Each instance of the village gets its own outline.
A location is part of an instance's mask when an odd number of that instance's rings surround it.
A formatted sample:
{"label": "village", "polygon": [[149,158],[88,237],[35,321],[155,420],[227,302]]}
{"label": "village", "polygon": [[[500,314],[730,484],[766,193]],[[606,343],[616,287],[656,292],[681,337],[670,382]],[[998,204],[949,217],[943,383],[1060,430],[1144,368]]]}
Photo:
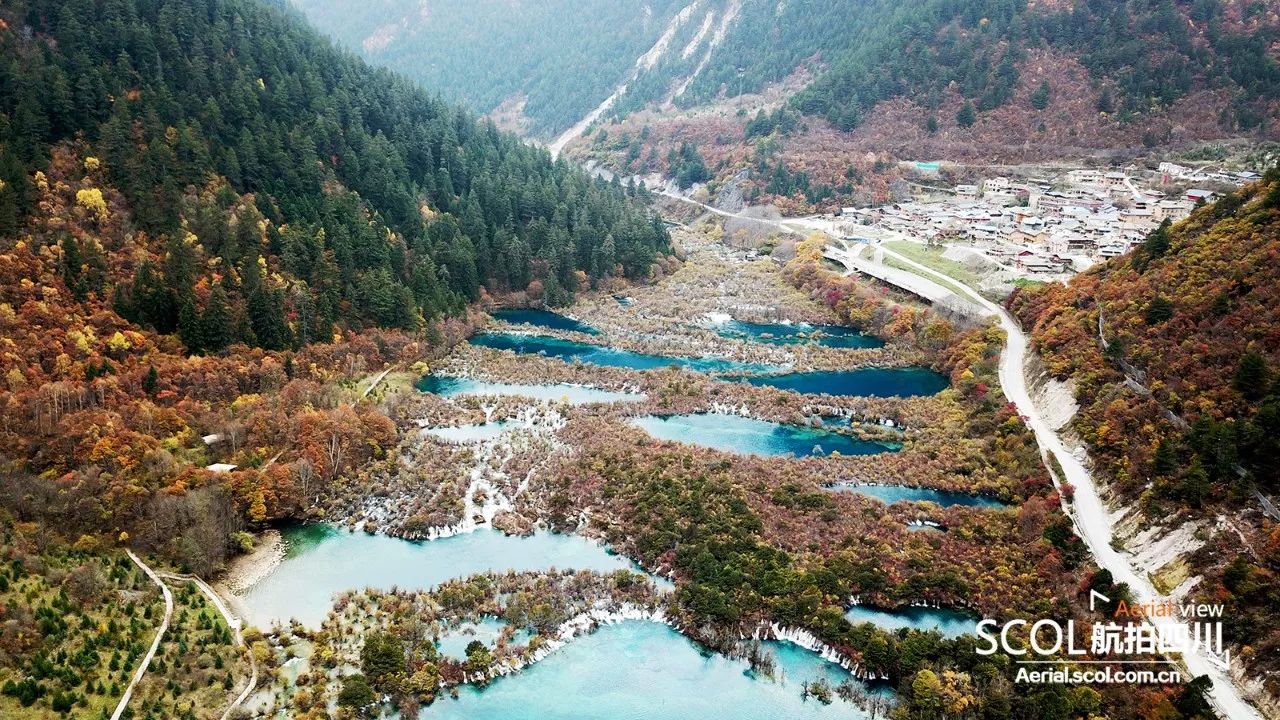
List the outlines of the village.
{"label": "village", "polygon": [[[1197,205],[1213,201],[1223,193],[1261,178],[1255,171],[1206,171],[1163,161],[1155,170],[1132,166],[1122,170],[1078,169],[1013,177],[997,175],[949,188],[914,182],[912,200],[868,208],[846,207],[833,219],[836,233],[846,241],[867,243],[878,240],[905,240],[937,247],[962,248],[965,255],[1003,273],[1006,278],[1065,279],[1109,258],[1125,254],[1165,221],[1176,222],[1189,215]],[[906,163],[911,174],[928,180],[941,176],[940,163]]]}

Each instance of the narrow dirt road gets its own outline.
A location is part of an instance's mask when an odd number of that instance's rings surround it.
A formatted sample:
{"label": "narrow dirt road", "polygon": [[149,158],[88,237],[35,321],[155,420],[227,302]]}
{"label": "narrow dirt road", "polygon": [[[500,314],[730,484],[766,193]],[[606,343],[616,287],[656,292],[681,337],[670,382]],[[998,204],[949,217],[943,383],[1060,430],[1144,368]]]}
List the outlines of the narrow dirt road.
{"label": "narrow dirt road", "polygon": [[169,588],[152,569],[130,550],[126,549],[126,553],[135,564],[161,589],[165,602],[165,613],[157,633],[152,644],[140,663],[116,708],[111,716],[111,720],[120,720],[137,685],[141,681],[161,643],[171,621],[173,610],[173,597]]}
{"label": "narrow dirt road", "polygon": [[245,642],[241,631],[242,625],[241,619],[233,614],[215,590],[200,578],[195,576],[166,573],[161,573],[161,576],[170,579],[194,582],[215,608],[223,617],[233,635],[235,645],[245,651],[251,670],[250,677],[247,685],[241,693],[232,701],[222,715],[220,720],[228,720],[236,709],[241,706],[251,693],[256,689],[258,681],[258,670],[255,658]]}
{"label": "narrow dirt road", "polygon": [[371,381],[368,387],[364,389],[360,396],[362,398],[366,398],[385,378],[396,366],[392,365],[385,369]]}

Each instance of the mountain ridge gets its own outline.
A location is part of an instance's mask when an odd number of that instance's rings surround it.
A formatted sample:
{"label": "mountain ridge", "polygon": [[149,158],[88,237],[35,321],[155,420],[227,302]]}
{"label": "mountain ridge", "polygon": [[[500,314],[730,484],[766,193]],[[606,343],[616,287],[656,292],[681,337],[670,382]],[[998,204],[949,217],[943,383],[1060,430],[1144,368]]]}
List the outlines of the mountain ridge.
{"label": "mountain ridge", "polygon": [[[721,98],[756,93],[806,67],[814,79],[792,102],[804,115],[823,117],[841,131],[852,130],[877,103],[903,96],[920,98],[925,111],[936,110],[937,94],[951,88],[973,103],[979,114],[1008,104],[1019,75],[1018,64],[1028,51],[1040,49],[1066,54],[1087,68],[1100,110],[1125,121],[1156,113],[1197,88],[1230,88],[1230,100],[1219,120],[1225,132],[1250,131],[1274,116],[1280,77],[1275,48],[1280,19],[1265,7],[1233,0],[1143,1],[1119,5],[1094,2],[1030,3],[1011,1],[914,0],[907,3],[865,0],[830,3],[799,2],[776,5],[759,0],[697,0],[660,5],[642,20],[670,18],[676,51],[664,53],[632,82],[612,113],[618,118],[655,102],[690,107]],[[449,7],[427,13],[410,0],[386,0],[410,32],[426,32],[448,19]],[[339,11],[329,0],[299,0],[299,5],[350,46],[361,46],[363,29],[323,22]],[[493,20],[498,33],[532,19],[520,4],[492,0],[456,12],[482,14],[504,9],[510,16]],[[427,78],[414,64],[433,57],[404,46],[391,65]],[[639,57],[636,42],[653,41],[660,28],[650,26],[613,50],[623,57]],[[488,74],[461,67],[448,83],[464,78],[483,85]],[[487,113],[512,93],[475,108]],[[623,83],[622,68],[615,68],[613,86]],[[603,86],[595,90],[597,103],[608,94]],[[569,25],[584,23],[579,17],[565,17]],[[570,126],[566,118],[552,130]]]}
{"label": "mountain ridge", "polygon": [[[888,199],[887,186],[900,176],[891,168],[895,160],[944,160],[981,164],[1093,159],[1106,163],[1151,151],[1240,138],[1280,140],[1279,15],[1263,6],[1232,0],[1031,3],[1001,0],[974,3],[940,0],[767,3],[762,0],[696,0],[663,6],[672,38],[667,51],[636,71],[619,57],[635,58],[659,32],[633,33],[630,46],[614,45],[613,64],[596,65],[583,55],[572,70],[539,76],[540,59],[504,76],[505,93],[474,106],[531,137],[552,137],[587,116],[587,110],[614,92],[616,99],[566,150],[576,161],[593,161],[620,175],[678,174],[663,160],[688,143],[704,155],[714,180],[724,183],[748,169],[742,189],[754,199],[802,212]],[[553,112],[533,101],[525,89],[574,74],[588,77],[572,113]],[[440,80],[439,68],[424,71],[417,64],[431,57],[406,40],[401,48],[369,55],[425,80]],[[480,16],[480,8],[505,7],[509,16],[495,21],[500,28],[519,28],[526,17],[520,6],[490,0],[462,12]],[[785,130],[753,127],[756,113],[781,108],[800,117]],[[488,71],[461,67],[452,81],[482,86],[493,82]],[[563,45],[577,53],[574,37],[585,34],[600,46],[587,21],[575,14],[565,22],[579,31]],[[305,0],[304,10],[323,18],[331,0]],[[327,28],[352,45],[360,42],[351,31],[331,25]],[[398,7],[418,7],[405,0],[388,0]],[[419,33],[433,21],[419,20]]]}

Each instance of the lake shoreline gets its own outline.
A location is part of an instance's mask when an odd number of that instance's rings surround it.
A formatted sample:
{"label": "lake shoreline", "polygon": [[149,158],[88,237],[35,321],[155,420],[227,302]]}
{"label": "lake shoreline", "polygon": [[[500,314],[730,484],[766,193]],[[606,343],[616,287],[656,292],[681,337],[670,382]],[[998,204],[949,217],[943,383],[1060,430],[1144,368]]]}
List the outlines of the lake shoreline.
{"label": "lake shoreline", "polygon": [[282,563],[286,552],[286,545],[282,534],[278,529],[270,528],[255,536],[255,547],[250,553],[236,557],[229,565],[217,584],[238,597],[271,573]]}

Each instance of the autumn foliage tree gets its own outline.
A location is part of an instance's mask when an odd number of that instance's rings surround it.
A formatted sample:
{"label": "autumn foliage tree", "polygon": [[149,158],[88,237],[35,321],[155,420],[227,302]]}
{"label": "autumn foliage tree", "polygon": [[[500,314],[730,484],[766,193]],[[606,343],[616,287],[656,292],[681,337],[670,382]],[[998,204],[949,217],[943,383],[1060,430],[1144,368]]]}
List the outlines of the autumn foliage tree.
{"label": "autumn foliage tree", "polygon": [[[1177,225],[1161,224],[1129,257],[1115,259],[1074,278],[1070,284],[1017,290],[1008,304],[1032,332],[1033,342],[1050,375],[1074,381],[1080,410],[1072,426],[1087,442],[1096,468],[1123,500],[1137,505],[1149,522],[1178,521],[1250,511],[1258,501],[1253,493],[1280,493],[1280,385],[1274,373],[1280,366],[1280,297],[1280,209],[1274,201],[1280,178],[1274,170],[1261,183],[1230,193]],[[1272,582],[1280,567],[1270,523],[1247,529],[1245,554],[1229,564],[1224,560],[1242,552],[1234,534],[1213,542],[1191,559],[1198,572],[1219,578],[1219,593],[1245,621],[1228,623],[1230,638],[1241,643],[1272,642],[1280,605],[1274,594],[1258,593],[1256,582]]]}

